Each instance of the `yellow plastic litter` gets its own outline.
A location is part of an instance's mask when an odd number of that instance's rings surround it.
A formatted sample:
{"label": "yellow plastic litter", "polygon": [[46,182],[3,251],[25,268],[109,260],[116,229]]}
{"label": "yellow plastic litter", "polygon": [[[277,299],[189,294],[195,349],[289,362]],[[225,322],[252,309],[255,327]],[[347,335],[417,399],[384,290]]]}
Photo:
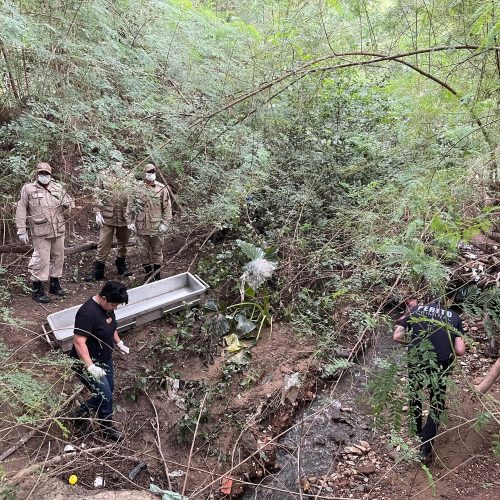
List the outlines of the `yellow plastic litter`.
{"label": "yellow plastic litter", "polygon": [[247,347],[244,343],[240,341],[236,334],[230,334],[224,338],[225,341],[227,346],[226,350],[230,353],[235,353]]}
{"label": "yellow plastic litter", "polygon": [[78,479],[78,477],[74,474],[70,476],[68,480],[69,484],[74,485],[77,483]]}

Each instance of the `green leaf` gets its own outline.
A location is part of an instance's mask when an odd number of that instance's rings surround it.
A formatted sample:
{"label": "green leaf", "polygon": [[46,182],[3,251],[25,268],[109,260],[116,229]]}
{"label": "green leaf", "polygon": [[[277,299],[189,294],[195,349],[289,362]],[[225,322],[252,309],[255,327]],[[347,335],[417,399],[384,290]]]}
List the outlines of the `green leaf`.
{"label": "green leaf", "polygon": [[246,335],[253,331],[256,327],[255,323],[249,320],[244,313],[237,313],[234,318],[237,322],[236,330],[238,333],[238,337],[241,338]]}
{"label": "green leaf", "polygon": [[244,254],[251,260],[261,259],[265,257],[265,253],[262,249],[257,247],[252,244],[238,239],[236,242]]}

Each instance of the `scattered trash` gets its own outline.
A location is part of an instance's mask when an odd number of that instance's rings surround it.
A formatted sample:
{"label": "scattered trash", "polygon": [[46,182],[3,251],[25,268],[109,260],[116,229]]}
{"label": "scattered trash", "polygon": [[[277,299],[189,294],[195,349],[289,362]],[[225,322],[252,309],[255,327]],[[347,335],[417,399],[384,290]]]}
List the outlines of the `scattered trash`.
{"label": "scattered trash", "polygon": [[245,365],[249,363],[251,356],[248,345],[240,340],[236,334],[231,334],[223,338],[226,344],[225,351],[227,362],[232,363],[239,365]]}
{"label": "scattered trash", "polygon": [[166,376],[164,380],[166,386],[167,392],[168,397],[175,403],[177,407],[183,410],[186,410],[185,399],[178,395],[178,392],[184,388],[186,384],[186,382],[179,379],[176,379]]}
{"label": "scattered trash", "polygon": [[128,476],[131,481],[135,480],[135,479],[140,472],[147,467],[147,465],[144,461],[140,461],[134,468],[130,470]]}
{"label": "scattered trash", "polygon": [[169,472],[168,476],[171,478],[182,477],[185,475],[185,472],[181,470],[174,470],[176,471]]}
{"label": "scattered trash", "polygon": [[78,481],[78,477],[77,476],[73,474],[74,475],[70,475],[70,477],[68,479],[69,484],[71,485],[75,485],[77,482]]}
{"label": "scattered trash", "polygon": [[284,403],[287,398],[290,402],[290,403],[294,403],[298,395],[300,387],[300,376],[298,372],[290,374],[286,374],[284,377],[284,385],[282,391],[281,400],[281,404],[285,404]]}
{"label": "scattered trash", "polygon": [[94,480],[94,487],[96,488],[100,488],[105,486],[105,481],[102,475],[97,475]]}
{"label": "scattered trash", "polygon": [[224,478],[221,482],[220,492],[225,495],[230,495],[232,490],[233,480],[228,478]]}
{"label": "scattered trash", "polygon": [[153,484],[150,484],[149,491],[155,494],[163,495],[162,496],[162,500],[188,500],[188,497],[182,496],[181,494],[168,490],[163,490],[157,486]]}
{"label": "scattered trash", "polygon": [[71,444],[67,444],[63,449],[64,453],[69,453],[76,452],[76,448],[72,445]]}

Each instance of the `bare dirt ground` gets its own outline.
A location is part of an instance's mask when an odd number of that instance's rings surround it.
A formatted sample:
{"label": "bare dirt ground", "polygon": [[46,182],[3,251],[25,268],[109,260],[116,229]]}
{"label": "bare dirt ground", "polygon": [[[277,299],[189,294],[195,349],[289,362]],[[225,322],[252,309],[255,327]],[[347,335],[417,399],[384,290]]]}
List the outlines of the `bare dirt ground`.
{"label": "bare dirt ground", "polygon": [[[66,434],[55,424],[43,429],[1,464],[9,478],[31,464],[40,463],[43,474],[28,474],[15,489],[18,498],[54,499],[63,498],[151,498],[146,491],[151,482],[166,490],[183,491],[192,498],[220,498],[226,492],[236,498],[244,489],[236,484],[255,481],[275,472],[277,446],[274,438],[292,425],[296,412],[318,397],[338,399],[349,413],[358,415],[366,422],[371,422],[370,409],[363,391],[368,378],[346,376],[347,385],[324,389],[324,383],[318,379],[317,345],[312,338],[299,338],[284,324],[265,331],[252,351],[252,361],[243,373],[224,373],[224,351],[219,345],[211,364],[201,352],[163,352],[161,339],[176,337],[175,320],[166,318],[124,333],[124,341],[131,349],[128,357],[115,354],[116,372],[115,404],[117,421],[126,434],[125,441],[117,446],[104,442],[97,431],[82,438]],[[437,459],[427,474],[418,463],[399,461],[400,455],[388,448],[389,435],[368,425],[366,440],[370,446],[359,455],[343,454],[332,456],[320,439],[317,444],[330,473],[297,473],[296,488],[284,492],[286,498],[368,498],[373,500],[409,498],[491,499],[500,497],[500,464],[491,451],[493,435],[499,432],[499,423],[493,420],[478,431],[470,423],[485,407],[467,384],[488,370],[493,361],[488,355],[484,333],[478,329],[470,332],[479,345],[460,361],[462,370],[455,372],[456,385],[449,397],[449,420],[442,428],[437,443]],[[47,305],[36,304],[22,288],[14,290],[10,304],[15,318],[25,321],[24,328],[3,326],[2,339],[15,352],[13,360],[28,363],[34,354],[41,356],[51,349],[41,334],[40,327],[48,314],[81,303],[99,290],[100,284],[87,284],[80,278],[91,267],[93,252],[71,256],[67,261],[64,285],[70,295]],[[16,442],[31,429],[25,426],[8,427],[12,419],[1,404],[2,429],[0,453]],[[283,401],[283,389],[287,376],[296,372],[301,374],[301,389],[295,402]],[[96,231],[83,218],[74,225],[71,244],[96,239]],[[172,262],[164,275],[173,275],[186,270],[197,251],[195,247]],[[3,265],[20,278],[26,275],[27,257],[4,256]],[[128,260],[136,275],[129,280],[130,287],[141,283],[141,272],[136,251],[133,247]],[[166,260],[173,256],[186,240],[177,238],[166,245]],[[71,379],[58,389],[68,396],[78,386],[75,380]],[[132,481],[127,474],[142,460],[147,466]],[[175,395],[169,381],[173,373],[183,384]],[[355,443],[358,436],[354,433],[337,445],[343,448]],[[107,278],[116,278],[112,257],[107,264]],[[372,355],[383,357],[388,353],[375,342]],[[77,453],[64,456],[63,449],[68,443],[76,446]],[[499,399],[500,393],[498,381],[487,397]],[[104,490],[93,485],[98,474],[105,479]],[[68,486],[67,481],[70,474],[78,474],[77,486]],[[51,466],[47,461],[59,455],[63,457]],[[266,498],[279,498],[271,489]]]}

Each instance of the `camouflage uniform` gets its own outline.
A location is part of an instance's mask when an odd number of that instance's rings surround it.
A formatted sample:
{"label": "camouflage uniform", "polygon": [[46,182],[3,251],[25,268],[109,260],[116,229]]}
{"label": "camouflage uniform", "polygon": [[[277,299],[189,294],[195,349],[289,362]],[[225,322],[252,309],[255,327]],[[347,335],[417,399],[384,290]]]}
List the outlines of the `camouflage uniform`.
{"label": "camouflage uniform", "polygon": [[86,282],[104,278],[104,265],[109,255],[114,237],[115,233],[118,244],[116,264],[118,274],[127,276],[131,274],[128,270],[126,264],[127,246],[130,234],[125,216],[128,198],[128,192],[134,189],[131,181],[121,166],[121,164],[117,164],[107,175],[102,174],[98,177],[96,190],[94,194],[94,214],[101,213],[103,220],[103,224],[100,230],[98,246],[93,270],[85,278]]}
{"label": "camouflage uniform", "polygon": [[[60,184],[51,180],[48,184],[44,185],[36,181],[25,184],[22,188],[16,211],[16,223],[18,236],[26,234],[29,227],[33,242],[34,251],[28,266],[33,283],[43,291],[43,283],[50,278],[51,282],[49,291],[58,295],[65,294],[60,287],[58,280],[62,275],[64,259],[65,217],[74,206],[73,200]],[[45,163],[38,163],[37,172],[47,171],[50,175],[52,167]]]}
{"label": "camouflage uniform", "polygon": [[[126,218],[128,224],[135,224],[137,233],[138,245],[142,263],[145,269],[147,277],[154,271],[155,279],[159,279],[159,271],[163,262],[163,253],[162,249],[164,237],[160,226],[167,226],[172,218],[172,206],[168,188],[163,184],[155,180],[151,183],[144,182],[139,185],[134,193],[129,196],[127,205]],[[153,164],[148,164],[145,168],[154,169]]]}

